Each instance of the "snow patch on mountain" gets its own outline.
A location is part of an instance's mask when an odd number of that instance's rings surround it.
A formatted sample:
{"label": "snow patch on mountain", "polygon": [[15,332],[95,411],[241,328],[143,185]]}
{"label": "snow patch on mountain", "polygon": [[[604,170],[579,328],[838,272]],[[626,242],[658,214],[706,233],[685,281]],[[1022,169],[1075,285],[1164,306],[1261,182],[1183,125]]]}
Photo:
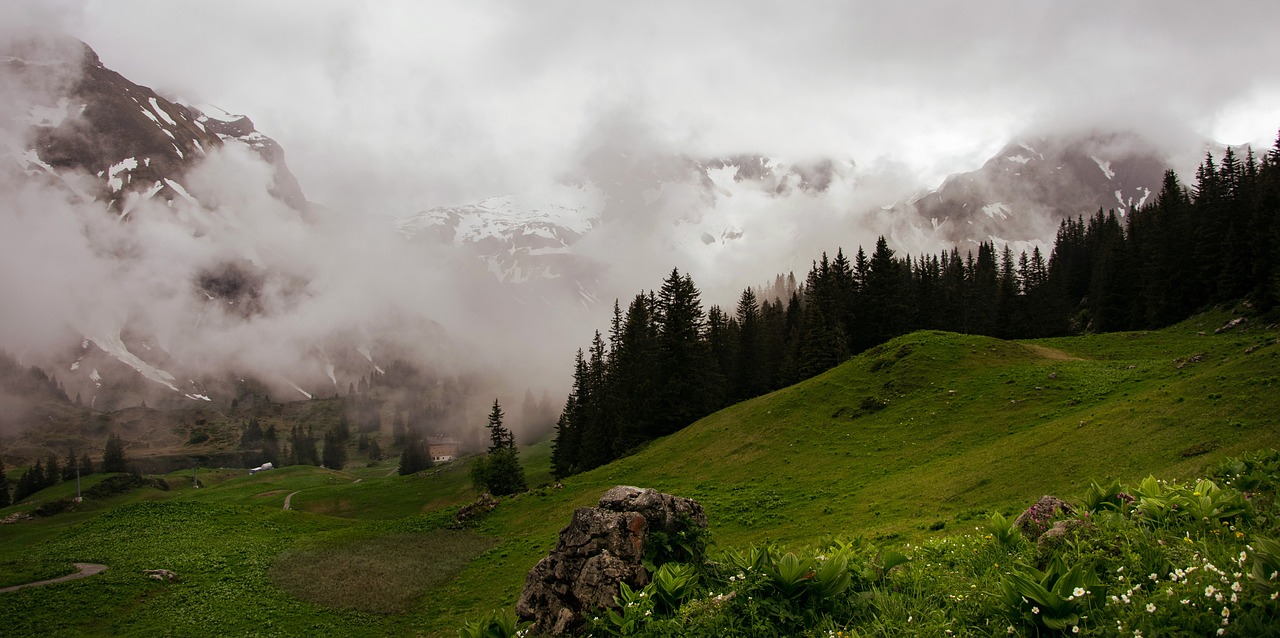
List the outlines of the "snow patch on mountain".
{"label": "snow patch on mountain", "polygon": [[988,218],[997,219],[1008,219],[1011,210],[1009,206],[1003,203],[999,203],[990,204],[983,206],[982,211]]}
{"label": "snow patch on mountain", "polygon": [[1090,159],[1096,163],[1098,167],[1108,179],[1114,179],[1115,173],[1111,168],[1111,161],[1105,161],[1095,156],[1089,155]]}

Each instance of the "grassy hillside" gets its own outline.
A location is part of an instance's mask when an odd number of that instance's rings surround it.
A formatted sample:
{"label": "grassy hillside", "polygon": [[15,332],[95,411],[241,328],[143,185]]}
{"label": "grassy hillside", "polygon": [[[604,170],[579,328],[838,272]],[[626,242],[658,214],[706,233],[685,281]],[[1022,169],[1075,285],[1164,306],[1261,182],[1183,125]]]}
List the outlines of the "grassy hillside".
{"label": "grassy hillside", "polygon": [[[503,502],[475,531],[442,532],[452,507],[475,497],[460,462],[413,477],[395,477],[392,464],[343,472],[293,467],[248,477],[239,472],[200,474],[208,488],[190,489],[190,471],[170,476],[171,491],[143,490],[86,505],[78,511],[0,528],[0,566],[6,574],[70,571],[70,562],[103,562],[112,569],[91,579],[0,595],[0,613],[23,621],[17,627],[53,635],[152,633],[196,635],[211,622],[225,623],[226,633],[453,634],[463,620],[515,602],[527,570],[549,550],[575,507],[589,505],[615,483],[645,486],[698,499],[706,507],[713,539],[722,549],[771,539],[799,547],[829,536],[866,536],[890,545],[953,532],[995,509],[1012,515],[1043,494],[1077,495],[1092,478],[1191,477],[1224,456],[1280,445],[1274,414],[1280,413],[1280,333],[1261,328],[1213,334],[1230,316],[1205,315],[1166,330],[1023,342],[932,332],[914,333],[878,347],[815,379],[723,410],[620,461],[565,481],[562,490],[543,487]],[[548,444],[522,450],[533,486],[547,483]],[[343,587],[352,572],[386,562],[386,573],[359,586]],[[171,568],[185,577],[180,584],[144,580],[141,569]],[[289,493],[294,511],[280,510]],[[375,597],[383,607],[360,606]],[[427,574],[410,579],[396,572]]]}

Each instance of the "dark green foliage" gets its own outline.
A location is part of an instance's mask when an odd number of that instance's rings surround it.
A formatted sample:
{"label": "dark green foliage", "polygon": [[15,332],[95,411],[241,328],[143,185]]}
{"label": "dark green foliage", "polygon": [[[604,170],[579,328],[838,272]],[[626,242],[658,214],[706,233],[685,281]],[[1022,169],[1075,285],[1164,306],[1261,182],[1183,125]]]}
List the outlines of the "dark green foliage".
{"label": "dark green foliage", "polygon": [[3,460],[0,458],[0,508],[6,507],[11,504],[11,497],[9,481],[6,475]]}
{"label": "dark green foliage", "polygon": [[477,486],[494,495],[503,496],[526,490],[527,486],[523,468],[519,463],[517,450],[513,447],[493,451],[482,457],[477,457],[471,461],[469,472],[472,480]]}
{"label": "dark green foliage", "polygon": [[341,470],[347,463],[347,453],[346,444],[339,428],[334,427],[326,432],[323,439],[322,462],[323,467],[333,470]]}
{"label": "dark green foliage", "polygon": [[[704,314],[692,278],[673,269],[658,292],[637,295],[624,317],[616,303],[607,350],[598,332],[589,351],[575,360],[574,388],[556,429],[553,471],[558,478],[597,467],[656,437],[666,435],[717,409],[813,377],[886,340],[922,328],[1012,338],[1032,338],[1164,327],[1212,305],[1246,301],[1259,312],[1269,312],[1280,303],[1280,140],[1276,148],[1259,160],[1249,151],[1243,161],[1230,148],[1219,164],[1209,155],[1197,171],[1195,189],[1187,190],[1172,171],[1166,172],[1160,193],[1142,207],[1062,220],[1048,258],[1038,247],[1015,256],[1011,248],[984,241],[963,256],[957,248],[934,255],[898,256],[882,236],[868,256],[860,246],[851,261],[839,249],[832,260],[824,252],[800,286],[778,277],[765,299],[749,288],[742,294],[732,317],[715,306]],[[875,365],[888,368],[894,361],[886,358]]]}
{"label": "dark green foliage", "polygon": [[318,466],[322,464],[314,432],[309,428],[305,429],[301,426],[292,426],[289,440],[292,456],[291,460],[293,465],[311,465]]}
{"label": "dark green foliage", "polygon": [[398,473],[403,476],[413,474],[429,468],[432,463],[427,443],[419,431],[415,428],[410,428],[406,432],[398,469]]}
{"label": "dark green foliage", "polygon": [[102,471],[107,473],[120,472],[128,472],[128,467],[124,450],[123,443],[119,436],[113,432],[109,435],[105,444],[103,458]]}
{"label": "dark green foliage", "polygon": [[513,435],[503,424],[504,414],[496,398],[486,427],[490,430],[490,447],[486,456],[474,459],[470,466],[470,475],[474,483],[483,490],[495,495],[507,495],[528,489],[523,468],[519,462]]}

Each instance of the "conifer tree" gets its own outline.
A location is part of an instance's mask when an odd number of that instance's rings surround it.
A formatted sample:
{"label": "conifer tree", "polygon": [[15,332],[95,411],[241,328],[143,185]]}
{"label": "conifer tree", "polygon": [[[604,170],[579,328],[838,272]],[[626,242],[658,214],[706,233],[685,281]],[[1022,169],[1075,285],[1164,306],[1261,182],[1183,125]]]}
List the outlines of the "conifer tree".
{"label": "conifer tree", "polygon": [[10,483],[5,472],[4,462],[0,458],[0,508],[7,507],[12,503],[10,488]]}
{"label": "conifer tree", "polygon": [[488,422],[491,444],[487,455],[473,460],[470,469],[472,481],[493,495],[507,495],[526,489],[527,485],[523,469],[519,462],[513,434],[502,424],[504,415],[496,398]]}
{"label": "conifer tree", "polygon": [[109,434],[104,449],[102,471],[107,473],[120,472],[127,472],[128,468],[124,450],[123,443],[119,436],[113,432]]}
{"label": "conifer tree", "polygon": [[347,453],[346,446],[341,433],[335,428],[327,430],[323,438],[322,463],[323,467],[333,470],[342,470],[347,461]]}

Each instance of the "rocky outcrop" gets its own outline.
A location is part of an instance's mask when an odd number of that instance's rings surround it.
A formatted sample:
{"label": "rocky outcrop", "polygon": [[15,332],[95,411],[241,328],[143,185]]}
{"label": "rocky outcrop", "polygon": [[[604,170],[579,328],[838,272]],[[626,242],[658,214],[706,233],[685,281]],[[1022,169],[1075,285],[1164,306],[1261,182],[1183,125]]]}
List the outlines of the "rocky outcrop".
{"label": "rocky outcrop", "polygon": [[1038,501],[1017,517],[1014,524],[1028,540],[1035,541],[1050,528],[1054,518],[1075,512],[1069,503],[1059,498],[1047,495],[1041,497]]}
{"label": "rocky outcrop", "polygon": [[696,501],[637,487],[619,486],[611,489],[602,496],[597,507],[576,509],[569,525],[561,531],[557,547],[530,571],[515,611],[522,619],[534,621],[532,631],[536,634],[566,634],[581,625],[585,613],[600,607],[612,607],[621,582],[635,588],[646,586],[650,577],[643,564],[647,539],[654,530],[675,535],[687,521],[701,527],[707,526],[706,514]]}

